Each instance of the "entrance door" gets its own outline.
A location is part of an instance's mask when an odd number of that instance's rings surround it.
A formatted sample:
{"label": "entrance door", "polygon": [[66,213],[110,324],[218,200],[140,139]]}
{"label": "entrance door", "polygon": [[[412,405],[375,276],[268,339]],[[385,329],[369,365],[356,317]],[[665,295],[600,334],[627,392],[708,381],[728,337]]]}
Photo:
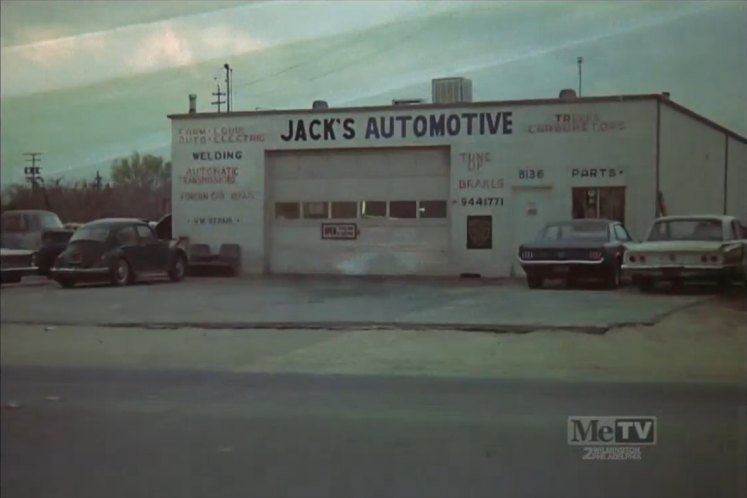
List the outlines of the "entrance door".
{"label": "entrance door", "polygon": [[557,217],[557,213],[551,213],[552,188],[516,188],[512,189],[513,221],[513,241],[511,258],[512,264],[511,276],[523,277],[524,273],[518,261],[518,252],[520,244],[534,240],[546,223]]}

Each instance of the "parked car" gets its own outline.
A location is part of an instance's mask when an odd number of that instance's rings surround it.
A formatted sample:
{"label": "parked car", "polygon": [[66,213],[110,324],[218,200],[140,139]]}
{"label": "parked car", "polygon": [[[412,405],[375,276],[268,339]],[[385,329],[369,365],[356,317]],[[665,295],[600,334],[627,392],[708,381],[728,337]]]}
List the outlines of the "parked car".
{"label": "parked car", "polygon": [[71,238],[66,249],[61,253],[50,273],[51,277],[63,287],[71,287],[81,281],[108,281],[117,285],[129,285],[141,276],[161,275],[167,276],[173,281],[179,281],[184,278],[187,265],[187,253],[181,242],[159,238],[147,222],[137,219],[118,218],[99,220],[85,224],[76,231]]}
{"label": "parked car", "polygon": [[48,230],[43,233],[41,245],[34,255],[33,260],[34,265],[38,268],[38,275],[48,276],[51,268],[57,258],[65,249],[75,230],[67,228],[60,230]]}
{"label": "parked car", "polygon": [[735,280],[747,283],[747,233],[739,221],[733,216],[709,215],[694,215],[692,216],[671,216],[658,218],[652,224],[645,239],[642,243],[631,245],[626,253],[622,271],[631,277],[642,290],[650,290],[658,281],[668,281],[677,286],[686,281],[713,281],[723,286],[731,284]]}
{"label": "parked car", "polygon": [[17,283],[21,281],[24,276],[37,274],[37,269],[33,261],[34,252],[26,249],[14,249],[0,248],[0,283]]}
{"label": "parked car", "polygon": [[578,279],[589,278],[602,279],[608,288],[618,288],[621,283],[621,266],[625,248],[632,240],[625,226],[617,221],[602,219],[578,219],[547,224],[541,231],[536,240],[521,245],[519,249],[519,261],[526,275],[528,286],[532,288],[541,288],[545,279],[564,278],[569,285]]}
{"label": "parked car", "polygon": [[43,234],[48,231],[65,230],[63,224],[57,215],[51,211],[37,210],[12,210],[2,213],[0,220],[0,247],[8,249],[23,249],[35,251],[42,245]]}

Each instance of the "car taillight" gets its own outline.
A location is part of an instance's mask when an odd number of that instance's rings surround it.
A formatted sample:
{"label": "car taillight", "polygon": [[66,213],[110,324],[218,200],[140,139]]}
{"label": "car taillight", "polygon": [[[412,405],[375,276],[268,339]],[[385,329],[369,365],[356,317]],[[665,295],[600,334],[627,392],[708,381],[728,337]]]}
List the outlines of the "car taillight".
{"label": "car taillight", "polygon": [[629,261],[632,262],[645,262],[645,257],[642,255],[630,255],[629,257]]}
{"label": "car taillight", "polygon": [[718,262],[718,256],[714,255],[713,255],[711,256],[710,257],[710,262],[714,263]]}

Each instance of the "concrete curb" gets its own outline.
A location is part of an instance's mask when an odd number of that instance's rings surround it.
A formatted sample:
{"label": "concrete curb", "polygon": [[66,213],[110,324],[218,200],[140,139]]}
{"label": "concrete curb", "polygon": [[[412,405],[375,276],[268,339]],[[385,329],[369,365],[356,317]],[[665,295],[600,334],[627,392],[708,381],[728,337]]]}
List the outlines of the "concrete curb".
{"label": "concrete curb", "polygon": [[21,321],[1,322],[8,325],[73,326],[159,330],[174,330],[187,328],[213,330],[236,330],[259,329],[286,330],[290,329],[305,330],[452,330],[471,332],[506,333],[522,334],[540,330],[569,331],[597,335],[603,334],[612,328],[637,325],[650,325],[654,323],[642,322],[632,322],[597,325],[562,325],[540,324],[497,324],[451,323],[395,322],[231,322],[110,322],[106,323],[86,322],[61,322]]}

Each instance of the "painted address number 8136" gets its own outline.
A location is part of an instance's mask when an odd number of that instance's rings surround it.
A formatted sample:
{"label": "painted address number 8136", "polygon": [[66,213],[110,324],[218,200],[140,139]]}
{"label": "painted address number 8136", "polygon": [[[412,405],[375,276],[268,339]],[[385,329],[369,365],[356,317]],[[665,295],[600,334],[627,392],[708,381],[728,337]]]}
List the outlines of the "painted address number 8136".
{"label": "painted address number 8136", "polygon": [[544,169],[519,169],[519,179],[542,179],[544,176]]}

